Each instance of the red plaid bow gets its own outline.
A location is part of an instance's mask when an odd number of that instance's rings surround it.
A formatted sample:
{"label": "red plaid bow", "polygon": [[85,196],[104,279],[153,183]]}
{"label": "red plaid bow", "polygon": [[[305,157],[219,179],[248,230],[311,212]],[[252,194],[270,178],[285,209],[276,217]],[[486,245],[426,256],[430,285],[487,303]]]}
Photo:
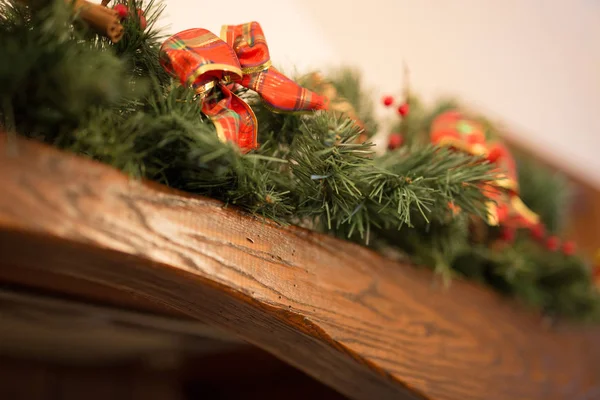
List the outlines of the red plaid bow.
{"label": "red plaid bow", "polygon": [[272,67],[268,47],[260,25],[256,22],[239,25],[226,25],[221,28],[221,39],[205,29],[192,29],[181,32],[169,38],[161,47],[161,65],[170,73],[179,78],[182,84],[193,87],[201,97],[202,112],[210,118],[215,125],[219,138],[224,141],[234,141],[245,152],[257,147],[257,123],[255,115],[249,105],[233,93],[227,85],[231,83],[237,83],[258,93],[267,106],[274,111],[287,112],[303,112],[327,109],[327,99],[303,88]]}
{"label": "red plaid bow", "polygon": [[489,143],[486,138],[484,126],[456,111],[449,111],[439,115],[432,123],[430,134],[431,142],[436,145],[449,147],[475,155],[484,156],[489,159],[491,153],[496,153],[495,159],[490,161],[495,164],[496,168],[497,179],[482,188],[489,199],[488,206],[488,225],[504,225],[516,228],[531,228],[539,223],[539,217],[528,208],[522,201],[519,195],[518,177],[515,161],[507,148],[499,143]]}

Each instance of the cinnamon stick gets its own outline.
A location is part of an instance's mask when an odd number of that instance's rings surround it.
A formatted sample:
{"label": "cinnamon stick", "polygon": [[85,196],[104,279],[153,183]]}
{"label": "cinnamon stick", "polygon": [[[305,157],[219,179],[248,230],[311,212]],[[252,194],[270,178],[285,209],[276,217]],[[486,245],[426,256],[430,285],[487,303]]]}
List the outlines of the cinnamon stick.
{"label": "cinnamon stick", "polygon": [[110,39],[113,43],[117,43],[123,37],[124,29],[120,22],[119,14],[116,11],[98,4],[91,3],[85,0],[74,0],[75,10],[79,12],[80,17],[93,29],[98,33]]}
{"label": "cinnamon stick", "polygon": [[[117,12],[104,6],[105,3],[108,4],[109,0],[103,0],[102,5],[89,2],[85,0],[64,0],[68,3],[73,2],[75,11],[79,13],[80,18],[90,26],[97,33],[108,38],[114,43],[119,42],[123,36],[124,30]],[[30,6],[34,7],[41,2],[34,0],[18,0],[21,2]]]}

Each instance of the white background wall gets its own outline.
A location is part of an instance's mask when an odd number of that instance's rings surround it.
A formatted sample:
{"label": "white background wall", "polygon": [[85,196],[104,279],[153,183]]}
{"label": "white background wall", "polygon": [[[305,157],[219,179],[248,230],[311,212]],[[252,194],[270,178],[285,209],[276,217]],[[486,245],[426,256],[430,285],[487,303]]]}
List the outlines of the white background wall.
{"label": "white background wall", "polygon": [[214,2],[191,0],[168,0],[164,22],[170,32],[196,27],[204,27],[218,34],[221,24],[235,24],[256,20],[263,26],[276,65],[282,65],[289,71],[293,66],[302,71],[341,65],[351,65],[360,67],[378,99],[383,93],[400,92],[402,85],[402,62],[406,60],[411,70],[411,87],[428,101],[442,94],[453,94],[523,134],[518,139],[550,155],[565,167],[600,184],[600,83],[600,0],[381,0],[359,1],[335,0],[270,0]]}

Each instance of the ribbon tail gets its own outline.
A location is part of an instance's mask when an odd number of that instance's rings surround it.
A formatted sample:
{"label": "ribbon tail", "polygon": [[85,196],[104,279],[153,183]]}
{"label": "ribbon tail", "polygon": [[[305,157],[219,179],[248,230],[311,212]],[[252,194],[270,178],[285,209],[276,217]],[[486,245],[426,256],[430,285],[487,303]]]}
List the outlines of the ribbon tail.
{"label": "ribbon tail", "polygon": [[222,27],[221,38],[233,48],[240,62],[243,72],[242,85],[258,93],[268,108],[277,112],[305,112],[328,109],[328,102],[326,98],[302,87],[271,66],[271,61],[269,51],[264,34],[260,25],[255,21],[247,24],[237,25],[226,25]]}
{"label": "ribbon tail", "polygon": [[497,205],[494,201],[488,201],[487,203],[486,201],[487,215],[487,224],[491,226],[497,226],[499,225],[501,221],[500,212]]}
{"label": "ribbon tail", "polygon": [[516,193],[507,193],[496,188],[486,193],[489,200],[486,205],[488,209],[488,224],[492,226],[503,225],[508,225],[517,228],[522,228],[529,229],[539,223],[539,216],[527,207]]}
{"label": "ribbon tail", "polygon": [[513,195],[511,198],[511,204],[512,208],[519,218],[521,222],[525,227],[530,228],[538,224],[539,224],[540,220],[539,216],[527,207],[523,202],[519,196]]}
{"label": "ribbon tail", "polygon": [[222,95],[216,101],[214,94],[206,98],[202,104],[202,112],[209,117],[215,126],[219,139],[224,142],[231,141],[237,144],[244,153],[257,148],[257,122],[255,114],[247,103],[235,94],[225,85],[218,84],[217,90],[220,90]]}
{"label": "ribbon tail", "polygon": [[265,71],[253,74],[245,74],[242,80],[242,85],[251,89],[258,93],[263,101],[270,110],[276,112],[286,112],[293,113],[314,111],[327,109],[327,99],[317,94],[302,87],[272,67]]}

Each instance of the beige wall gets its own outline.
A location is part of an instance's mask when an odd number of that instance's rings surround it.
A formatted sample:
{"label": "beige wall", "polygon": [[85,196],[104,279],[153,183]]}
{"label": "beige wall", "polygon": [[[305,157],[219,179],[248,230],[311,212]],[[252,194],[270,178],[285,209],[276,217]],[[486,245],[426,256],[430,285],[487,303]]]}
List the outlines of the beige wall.
{"label": "beige wall", "polygon": [[172,33],[191,28],[205,28],[218,35],[222,24],[239,24],[252,21],[260,22],[269,43],[270,51],[276,65],[284,67],[287,72],[297,68],[300,71],[312,70],[315,65],[327,64],[340,58],[320,21],[313,20],[308,9],[302,0],[254,0],[250,1],[234,0],[225,1],[185,0],[167,0],[162,24],[167,26],[166,31]]}
{"label": "beige wall", "polygon": [[167,22],[172,24],[170,31],[202,26],[217,32],[221,23],[240,23],[258,19],[263,26],[276,63],[289,67],[295,65],[301,70],[322,66],[353,65],[360,67],[378,97],[383,93],[400,90],[402,83],[401,67],[404,59],[411,68],[411,86],[428,100],[442,94],[454,94],[507,123],[516,131],[528,133],[519,139],[549,154],[566,167],[593,180],[600,186],[600,157],[595,156],[600,148],[600,120],[596,110],[600,110],[600,0],[381,0],[362,1],[332,0],[258,0],[251,3],[231,0],[225,5],[221,2],[199,2],[195,0],[169,0]]}

